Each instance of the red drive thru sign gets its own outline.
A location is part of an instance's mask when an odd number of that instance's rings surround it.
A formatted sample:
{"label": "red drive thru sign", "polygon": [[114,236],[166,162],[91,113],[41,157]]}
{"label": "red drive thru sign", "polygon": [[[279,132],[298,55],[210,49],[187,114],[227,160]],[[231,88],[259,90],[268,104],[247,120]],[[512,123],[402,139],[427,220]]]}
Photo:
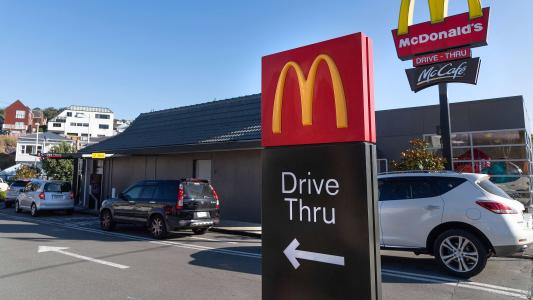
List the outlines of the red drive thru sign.
{"label": "red drive thru sign", "polygon": [[432,64],[440,63],[449,61],[458,60],[469,58],[471,58],[472,54],[471,49],[467,48],[461,49],[454,49],[441,52],[428,54],[417,56],[413,59],[413,67],[417,67]]}
{"label": "red drive thru sign", "polygon": [[419,55],[438,51],[444,49],[463,47],[477,47],[487,45],[487,40],[489,17],[490,9],[485,7],[482,11],[483,16],[471,20],[468,13],[447,17],[444,22],[434,24],[427,22],[409,26],[408,32],[400,35],[397,34],[398,30],[396,29],[392,31],[398,57],[402,60],[407,60]]}
{"label": "red drive thru sign", "polygon": [[365,141],[375,143],[375,128],[373,94],[373,81],[368,79],[373,77],[371,42],[362,33],[358,33],[263,57],[262,64],[262,146],[273,146],[358,141]]}

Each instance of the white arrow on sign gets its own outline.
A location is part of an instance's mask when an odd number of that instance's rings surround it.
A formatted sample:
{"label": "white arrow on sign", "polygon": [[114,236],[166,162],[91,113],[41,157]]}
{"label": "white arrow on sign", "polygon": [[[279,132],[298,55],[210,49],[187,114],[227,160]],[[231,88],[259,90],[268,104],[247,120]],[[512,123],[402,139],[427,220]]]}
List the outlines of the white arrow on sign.
{"label": "white arrow on sign", "polygon": [[83,260],[89,261],[105,265],[121,269],[126,269],[130,267],[128,266],[127,266],[110,262],[89,257],[65,251],[66,250],[70,248],[68,247],[59,247],[43,246],[39,246],[38,249],[38,253],[50,252],[54,252],[63,254],[69,256]]}
{"label": "white arrow on sign", "polygon": [[288,246],[283,252],[296,270],[300,265],[297,259],[301,259],[319,262],[344,266],[345,262],[344,257],[324,254],[313,252],[298,250],[296,250],[300,244],[295,238]]}

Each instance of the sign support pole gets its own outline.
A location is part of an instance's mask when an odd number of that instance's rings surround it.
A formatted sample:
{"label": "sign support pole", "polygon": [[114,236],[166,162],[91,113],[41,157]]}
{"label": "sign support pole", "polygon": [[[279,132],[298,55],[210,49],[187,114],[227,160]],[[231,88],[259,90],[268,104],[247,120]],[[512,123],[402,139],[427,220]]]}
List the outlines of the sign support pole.
{"label": "sign support pole", "polygon": [[451,133],[450,118],[448,98],[447,91],[447,83],[440,83],[439,86],[440,116],[441,140],[442,150],[442,154],[445,160],[445,170],[453,170],[452,158],[451,137]]}

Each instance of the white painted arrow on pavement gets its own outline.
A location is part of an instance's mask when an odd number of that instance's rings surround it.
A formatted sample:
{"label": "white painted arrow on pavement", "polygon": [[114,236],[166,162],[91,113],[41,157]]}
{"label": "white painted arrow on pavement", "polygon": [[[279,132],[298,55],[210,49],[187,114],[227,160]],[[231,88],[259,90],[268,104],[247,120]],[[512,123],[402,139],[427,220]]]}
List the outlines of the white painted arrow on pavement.
{"label": "white painted arrow on pavement", "polygon": [[300,250],[296,250],[300,244],[295,238],[288,246],[283,252],[296,270],[300,265],[297,259],[301,259],[313,261],[325,263],[337,265],[344,266],[345,262],[344,257],[324,254],[315,252],[304,251]]}
{"label": "white painted arrow on pavement", "polygon": [[126,269],[130,267],[128,266],[127,266],[110,262],[85,256],[84,256],[66,251],[64,251],[70,248],[68,247],[59,247],[43,246],[39,246],[38,249],[38,253],[50,252],[54,252],[59,253],[79,259],[93,262],[121,269]]}

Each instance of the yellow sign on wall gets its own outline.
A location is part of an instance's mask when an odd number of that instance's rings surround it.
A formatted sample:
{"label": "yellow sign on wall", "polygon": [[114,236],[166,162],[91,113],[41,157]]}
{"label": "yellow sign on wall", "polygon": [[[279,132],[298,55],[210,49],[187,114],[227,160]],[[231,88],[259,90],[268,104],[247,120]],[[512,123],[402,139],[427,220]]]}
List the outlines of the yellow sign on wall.
{"label": "yellow sign on wall", "polygon": [[92,153],[91,156],[92,159],[105,159],[106,157],[106,153]]}

